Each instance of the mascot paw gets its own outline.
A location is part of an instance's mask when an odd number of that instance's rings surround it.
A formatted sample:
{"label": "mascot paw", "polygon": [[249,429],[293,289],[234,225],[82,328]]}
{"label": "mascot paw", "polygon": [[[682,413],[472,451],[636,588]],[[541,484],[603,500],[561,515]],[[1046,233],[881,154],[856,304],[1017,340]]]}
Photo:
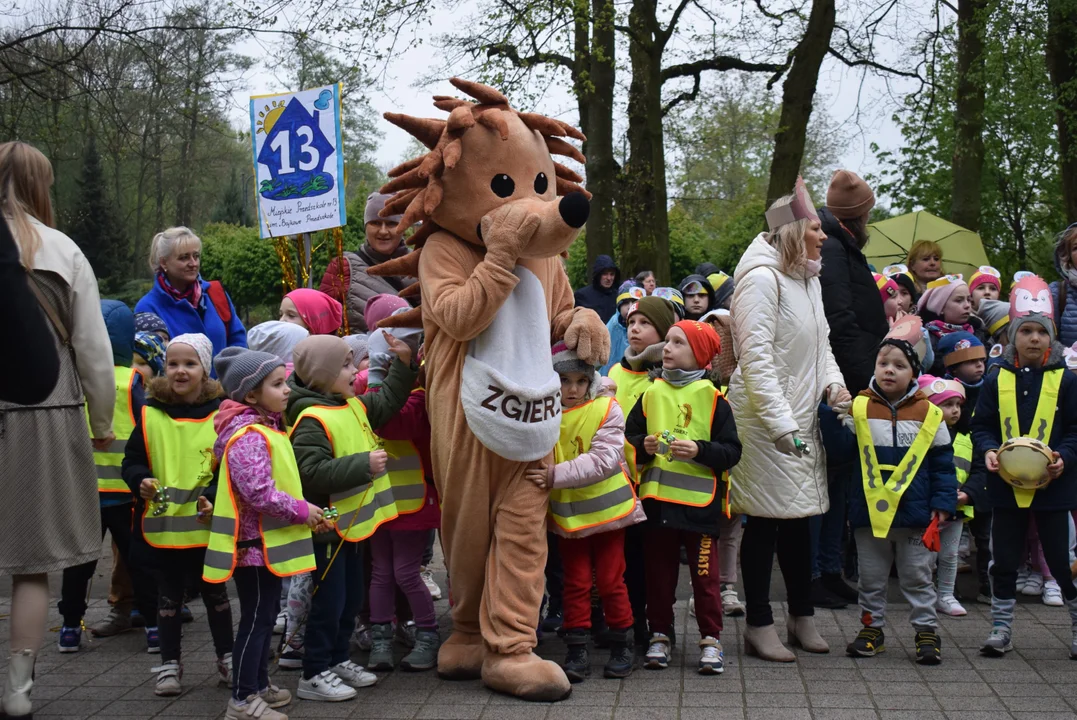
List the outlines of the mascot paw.
{"label": "mascot paw", "polygon": [[610,338],[608,330],[597,314],[592,310],[584,308],[576,308],[571,321],[565,333],[564,341],[570,350],[574,350],[583,362],[598,366],[605,365],[609,358],[610,350]]}
{"label": "mascot paw", "polygon": [[482,640],[481,635],[453,632],[447,640],[441,645],[438,656],[437,672],[439,677],[446,680],[473,680],[481,678],[486,652]]}
{"label": "mascot paw", "polygon": [[488,653],[482,664],[482,680],[486,686],[496,691],[512,695],[528,701],[541,702],[553,702],[565,699],[571,692],[571,684],[561,667],[553,662],[542,659],[533,653],[506,655]]}

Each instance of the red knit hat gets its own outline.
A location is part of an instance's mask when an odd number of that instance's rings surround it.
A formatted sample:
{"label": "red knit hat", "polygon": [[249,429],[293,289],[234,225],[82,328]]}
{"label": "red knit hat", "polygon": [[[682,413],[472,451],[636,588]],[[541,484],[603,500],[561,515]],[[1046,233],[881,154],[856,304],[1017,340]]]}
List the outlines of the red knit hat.
{"label": "red knit hat", "polygon": [[680,328],[685,334],[698,367],[702,369],[708,367],[715,356],[721,352],[721,340],[718,334],[709,324],[691,320],[684,320],[674,324],[672,327]]}

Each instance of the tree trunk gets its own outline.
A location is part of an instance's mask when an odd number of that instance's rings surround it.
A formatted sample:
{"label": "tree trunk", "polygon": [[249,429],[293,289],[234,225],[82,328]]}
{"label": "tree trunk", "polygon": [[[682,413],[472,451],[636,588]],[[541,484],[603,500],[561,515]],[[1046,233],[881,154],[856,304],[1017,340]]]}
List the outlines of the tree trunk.
{"label": "tree trunk", "polygon": [[1062,177],[1062,193],[1066,207],[1067,223],[1077,222],[1077,0],[1048,0],[1048,28],[1046,52],[1046,60],[1055,92],[1056,104],[1056,116]]}
{"label": "tree trunk", "polygon": [[621,267],[626,276],[647,269],[654,271],[659,286],[670,284],[668,220],[666,202],[665,163],[663,143],[663,130],[661,61],[664,47],[658,40],[660,32],[657,26],[655,0],[634,0],[628,24],[632,31],[629,47],[632,75],[628,99],[628,127],[629,157],[624,169],[623,192],[619,208],[624,218],[624,236],[621,240]]}
{"label": "tree trunk", "polygon": [[821,64],[827,53],[835,21],[835,0],[813,0],[811,12],[804,35],[794,51],[791,67],[784,83],[779,128],[775,136],[775,148],[772,160],[767,198],[767,207],[777,199],[792,191],[803,160],[807,129],[811,114]]}
{"label": "tree trunk", "polygon": [[981,188],[984,154],[983,130],[985,97],[985,75],[983,31],[990,0],[958,0],[957,85],[954,117],[955,135],[955,147],[952,162],[952,193],[950,221],[977,232],[980,227],[981,205]]}
{"label": "tree trunk", "polygon": [[614,255],[614,203],[619,167],[614,155],[613,142],[613,116],[615,81],[615,9],[612,0],[592,0],[591,34],[589,54],[586,120],[581,99],[581,122],[588,139],[585,145],[587,188],[592,194],[590,217],[586,229],[588,268],[592,266],[599,254]]}

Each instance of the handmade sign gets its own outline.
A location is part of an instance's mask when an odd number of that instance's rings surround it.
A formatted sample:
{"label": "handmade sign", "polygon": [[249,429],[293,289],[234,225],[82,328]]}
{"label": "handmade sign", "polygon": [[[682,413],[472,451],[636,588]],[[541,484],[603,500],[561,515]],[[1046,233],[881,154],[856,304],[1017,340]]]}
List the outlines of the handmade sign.
{"label": "handmade sign", "polygon": [[341,124],[340,84],[300,91],[252,97],[250,101],[251,131],[257,207],[261,237],[277,237],[313,232],[346,225]]}

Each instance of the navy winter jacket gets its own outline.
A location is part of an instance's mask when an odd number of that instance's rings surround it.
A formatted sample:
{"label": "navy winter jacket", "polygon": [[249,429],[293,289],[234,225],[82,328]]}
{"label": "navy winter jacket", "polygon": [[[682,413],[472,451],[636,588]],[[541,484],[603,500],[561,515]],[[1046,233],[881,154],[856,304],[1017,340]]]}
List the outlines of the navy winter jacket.
{"label": "navy winter jacket", "polygon": [[[1005,371],[1014,372],[1018,419],[1023,432],[1031,428],[1045,372],[1065,367],[1060,343],[1054,343],[1046,366],[1038,368],[1017,368],[1015,361],[1015,348],[1011,345],[1006,348],[1001,362],[993,366],[985,379],[971,425],[975,453],[981,456],[989,450],[998,448],[1002,442],[998,392],[998,373]],[[1077,510],[1077,376],[1066,370],[1062,377],[1056,412],[1048,445],[1061,456],[1065,467],[1063,474],[1046,487],[1036,491],[1031,506],[1032,510]],[[1016,508],[1016,500],[1011,487],[996,473],[986,473],[986,500],[990,507]]]}
{"label": "navy winter jacket", "polygon": [[[591,284],[576,291],[574,295],[576,306],[593,309],[605,324],[617,312],[616,305],[616,296],[621,280],[621,274],[610,255],[599,255],[593,263]],[[616,274],[611,287],[603,288],[599,283],[599,276],[606,270],[613,270]]]}

